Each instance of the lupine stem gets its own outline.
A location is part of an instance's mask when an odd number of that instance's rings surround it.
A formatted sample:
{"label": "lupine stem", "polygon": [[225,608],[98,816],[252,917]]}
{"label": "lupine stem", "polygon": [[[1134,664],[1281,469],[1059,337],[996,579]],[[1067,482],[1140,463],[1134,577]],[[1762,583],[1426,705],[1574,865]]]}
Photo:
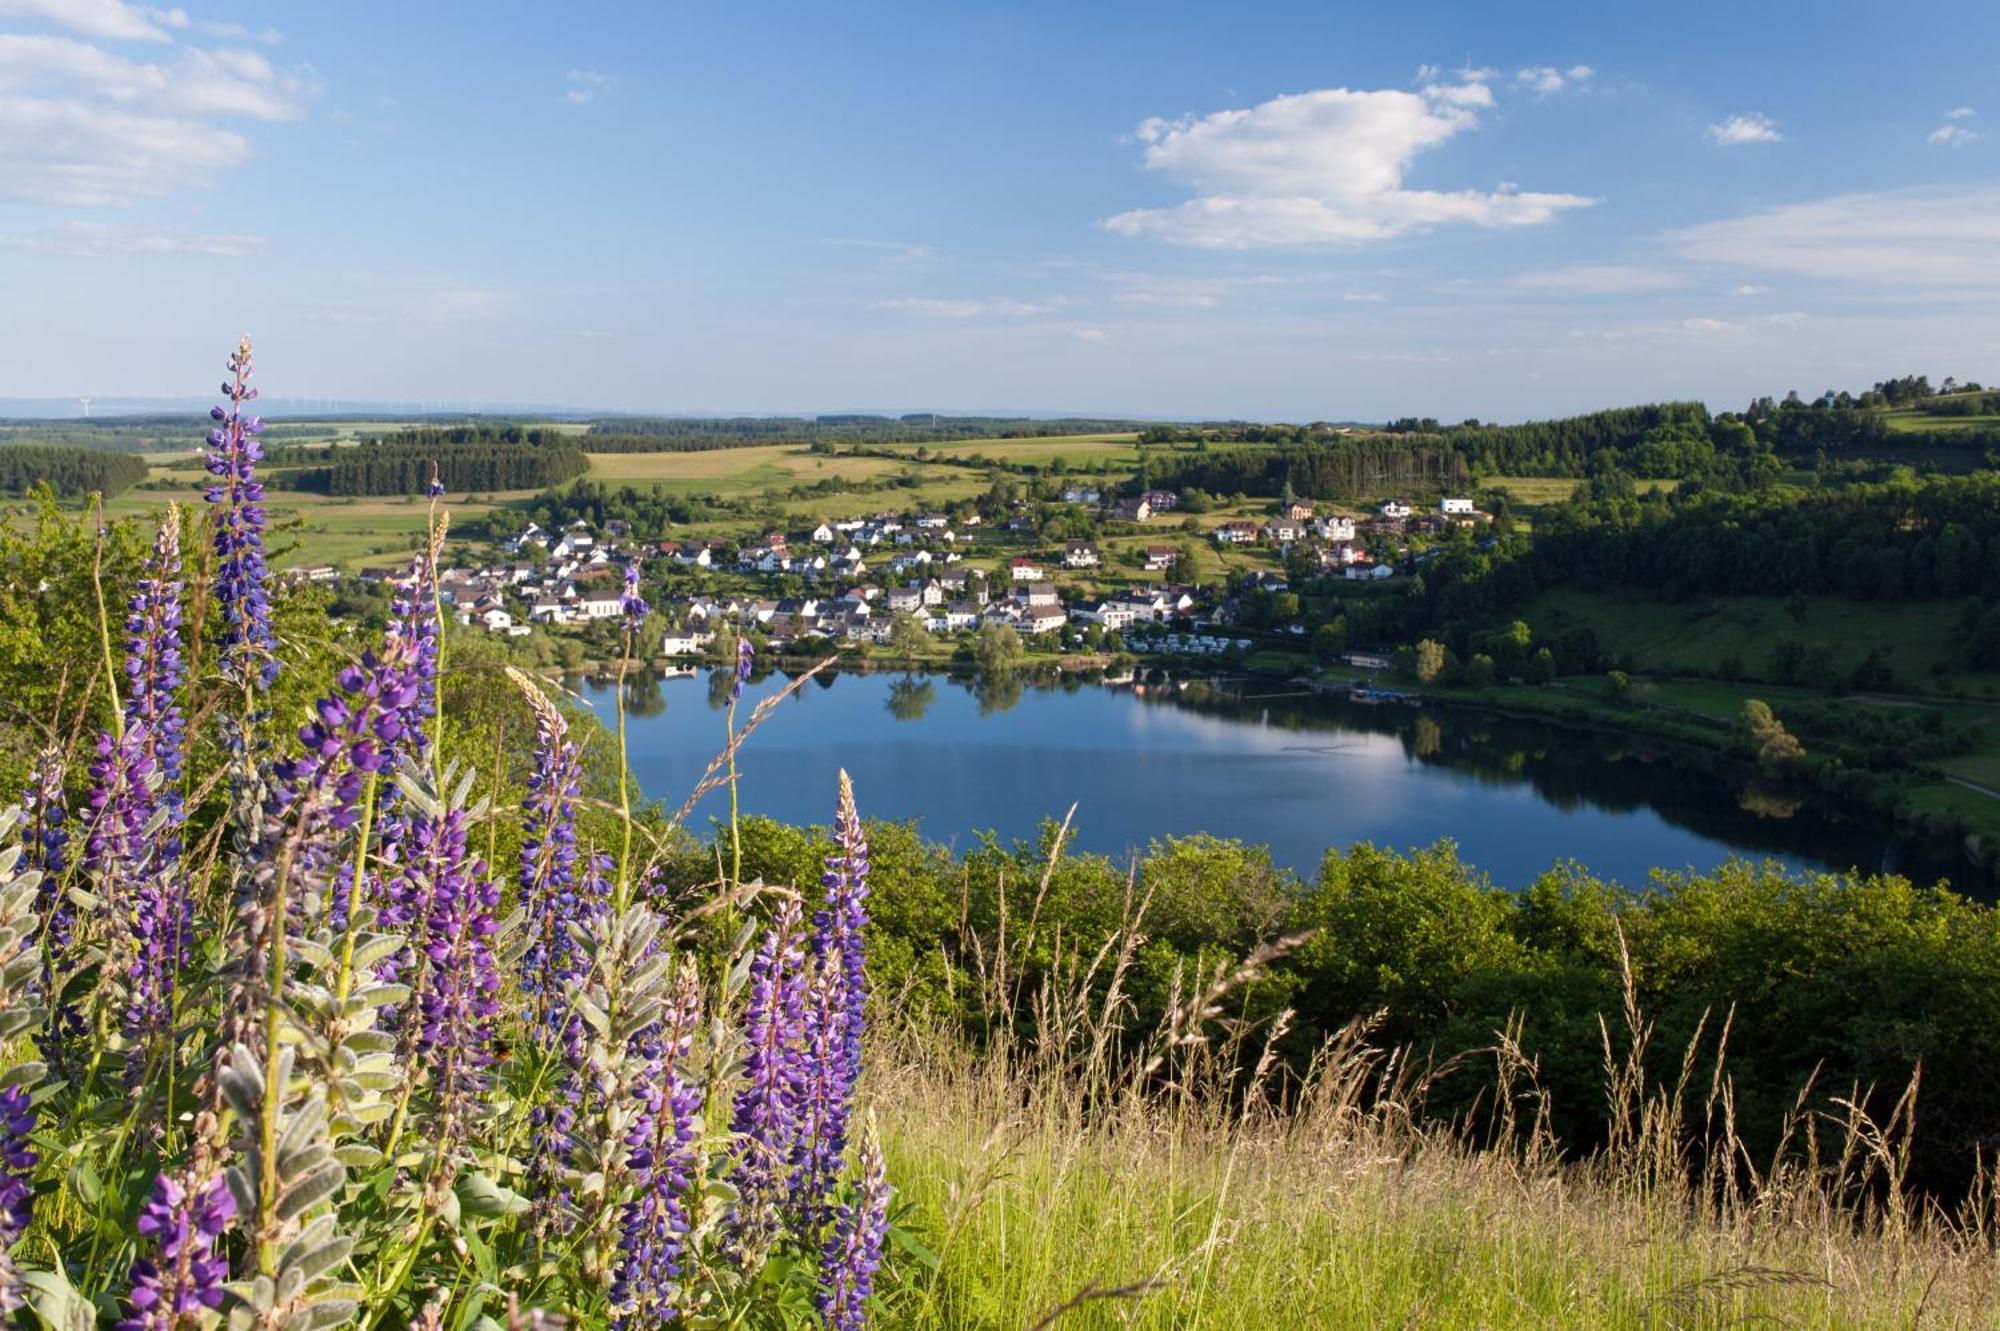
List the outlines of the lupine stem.
{"label": "lupine stem", "polygon": [[361,811],[358,824],[353,877],[347,907],[341,958],[336,989],[337,1006],[343,1004],[351,992],[354,954],[358,929],[356,923],[363,891],[373,818],[376,810],[378,775],[371,772],[365,780],[361,800]]}
{"label": "lupine stem", "polygon": [[114,738],[122,739],[124,732],[123,710],[117,685],[117,669],[114,656],[102,578],[105,531],[101,492],[92,492],[90,515],[96,519],[92,576],[102,657],[111,714],[111,732]]}
{"label": "lupine stem", "polygon": [[278,1120],[284,1091],[276,1084],[279,1068],[279,1032],[287,955],[288,885],[293,853],[289,843],[280,856],[266,927],[269,931],[270,963],[266,1009],[263,1090],[260,1108],[260,1148],[259,1193],[255,1241],[260,1274],[275,1275],[277,1250],[269,1235],[276,1212]]}

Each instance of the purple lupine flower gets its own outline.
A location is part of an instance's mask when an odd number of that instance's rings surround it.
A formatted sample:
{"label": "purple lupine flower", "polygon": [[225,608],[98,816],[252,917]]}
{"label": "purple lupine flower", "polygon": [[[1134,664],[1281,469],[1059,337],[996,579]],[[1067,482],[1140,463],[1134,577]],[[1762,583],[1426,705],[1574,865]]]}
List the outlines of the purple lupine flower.
{"label": "purple lupine flower", "polygon": [[217,1174],[206,1186],[191,1187],[181,1179],[162,1172],[136,1223],[139,1235],[156,1243],[157,1257],[137,1260],[132,1271],[131,1316],[118,1323],[118,1331],[177,1331],[204,1311],[220,1309],[229,1272],[228,1259],[217,1251],[218,1241],[235,1216],[235,1202],[224,1178]]}
{"label": "purple lupine flower", "polygon": [[739,634],[737,640],[737,656],[735,676],[731,691],[732,701],[741,699],[744,684],[750,679],[754,662],[754,648],[747,636]]}
{"label": "purple lupine flower", "polygon": [[701,990],[694,965],[683,963],[655,1051],[636,1092],[642,1108],[627,1139],[634,1194],[621,1213],[618,1259],[610,1292],[614,1328],[663,1326],[674,1320],[689,1217],[683,1198],[693,1176],[695,1121],[703,1100],[702,1089],[688,1065],[701,1015]]}
{"label": "purple lupine flower", "polygon": [[422,946],[425,962],[416,986],[418,1015],[413,1042],[417,1057],[425,1067],[447,1139],[463,1128],[474,1098],[485,1088],[485,1068],[492,1062],[500,981],[493,950],[499,890],[481,861],[466,856],[468,817],[462,808],[447,808],[439,819],[423,813],[415,815],[411,843],[417,854],[417,883],[423,894]]}
{"label": "purple lupine flower", "polygon": [[437,464],[433,460],[429,479],[426,489],[427,497],[434,500],[441,498],[445,495],[446,489],[441,479]]}
{"label": "purple lupine flower", "polygon": [[144,754],[148,783],[123,816],[141,827],[143,862],[131,863],[126,915],[134,946],[128,965],[127,1033],[136,1036],[160,1032],[169,1024],[174,985],[189,942],[190,911],[185,878],[178,870],[184,812],[181,786],[186,746],[184,715],[175,693],[182,679],[179,529],[178,511],[171,507],[160,527],[151,559],[128,604],[125,719],[128,740]]}
{"label": "purple lupine flower", "polygon": [[624,588],[621,600],[621,611],[628,631],[637,633],[650,609],[640,593],[640,574],[637,562],[625,564],[624,573]]}
{"label": "purple lupine flower", "polygon": [[67,865],[68,841],[65,784],[66,769],[61,750],[52,745],[41,752],[32,769],[21,800],[25,821],[23,845],[25,866],[43,874],[38,891],[37,913],[44,922],[45,952],[51,956],[67,945],[76,909],[63,892],[62,881]]}
{"label": "purple lupine flower", "polygon": [[813,976],[805,1012],[806,1078],[799,1134],[793,1150],[793,1208],[805,1226],[813,1230],[825,1218],[824,1205],[841,1172],[853,1110],[855,1087],[861,1070],[866,996],[864,932],[869,868],[868,849],[849,777],[843,770],[839,777],[834,849],[825,862],[823,906],[815,913],[811,944]]}
{"label": "purple lupine flower", "polygon": [[244,403],[256,400],[259,392],[247,382],[253,376],[251,342],[245,337],[227,363],[231,376],[220,388],[229,405],[212,407],[211,418],[219,424],[207,434],[207,470],[214,479],[205,491],[214,512],[215,596],[223,615],[222,665],[226,677],[243,687],[267,687],[277,674],[276,639],[271,627],[263,533],[266,522],[263,485],[256,478],[255,466],[261,459],[261,419],[244,413]]}
{"label": "purple lupine flower", "polygon": [[[424,723],[435,713],[439,645],[434,603],[437,547],[434,542],[414,558],[406,575],[397,581],[391,620],[385,635],[382,659],[401,671],[401,687],[396,689],[398,726],[393,740],[384,741],[378,772],[393,773],[407,756],[421,761],[428,750],[429,734]],[[392,786],[385,792],[380,808],[377,858],[392,864],[401,858],[410,821]],[[356,876],[350,864],[334,875],[330,892],[329,925],[336,931],[345,930]],[[361,882],[370,899],[379,899],[380,876],[365,870]],[[392,928],[407,925],[408,915],[396,915],[385,902],[384,918]]]}
{"label": "purple lupine flower", "polygon": [[827,1331],[860,1331],[867,1321],[867,1305],[882,1258],[883,1244],[888,1232],[888,1207],[892,1194],[878,1143],[872,1134],[862,1141],[859,1162],[860,1176],[853,1201],[840,1206],[835,1213],[833,1227],[822,1251],[818,1306]]}
{"label": "purple lupine flower", "polygon": [[31,1222],[34,1198],[31,1177],[40,1156],[32,1149],[30,1137],[36,1125],[38,1113],[25,1086],[17,1083],[0,1090],[0,1252],[10,1249]]}
{"label": "purple lupine flower", "polygon": [[90,779],[82,861],[105,903],[114,910],[124,910],[137,883],[148,871],[153,849],[146,832],[153,813],[153,767],[143,727],[131,727],[120,735],[108,730],[98,734],[95,760],[88,765]]}
{"label": "purple lupine flower", "polygon": [[732,1124],[738,1156],[733,1180],[739,1192],[734,1239],[741,1248],[757,1249],[776,1232],[775,1211],[788,1192],[787,1174],[795,1142],[803,1090],[804,954],[800,939],[801,911],[795,898],[783,902],[753,957],[749,971],[750,991],[744,1014],[746,1084],[735,1096]]}
{"label": "purple lupine flower", "polygon": [[537,691],[530,694],[536,717],[537,739],[534,762],[528,777],[519,873],[520,896],[530,939],[521,964],[521,987],[531,998],[531,1025],[553,1043],[574,1020],[566,1015],[569,995],[587,970],[587,962],[570,933],[569,925],[582,919],[576,886],[576,804],[581,784],[580,750],[567,736],[567,725],[560,712]]}

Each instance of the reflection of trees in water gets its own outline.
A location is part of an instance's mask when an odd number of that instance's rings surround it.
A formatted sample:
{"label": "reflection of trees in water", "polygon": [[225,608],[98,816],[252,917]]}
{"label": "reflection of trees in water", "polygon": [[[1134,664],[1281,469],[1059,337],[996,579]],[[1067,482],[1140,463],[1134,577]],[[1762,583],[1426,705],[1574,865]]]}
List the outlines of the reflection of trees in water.
{"label": "reflection of trees in water", "polygon": [[886,708],[898,722],[912,722],[921,720],[934,702],[936,697],[935,686],[929,679],[906,675],[891,683],[886,700]]}
{"label": "reflection of trees in water", "polygon": [[1411,758],[1496,787],[1529,786],[1540,799],[1559,809],[1619,813],[1654,812],[1668,823],[1751,853],[1782,853],[1839,866],[1888,867],[1923,881],[1964,875],[1956,859],[1896,836],[1868,816],[1853,817],[1809,799],[1791,801],[1768,790],[1738,798],[1746,772],[1729,758],[1637,737],[1570,727],[1470,709],[1363,706],[1337,698],[1287,699],[1191,687],[1177,694],[1157,693],[1149,700],[1284,730],[1394,735]]}
{"label": "reflection of trees in water", "polygon": [[708,705],[711,709],[720,710],[727,708],[731,700],[731,696],[736,678],[736,672],[733,666],[713,670],[708,674],[706,695]]}
{"label": "reflection of trees in water", "polygon": [[978,704],[980,716],[986,716],[1009,711],[1021,701],[1027,684],[1021,671],[1000,671],[980,674],[971,681],[971,691]]}
{"label": "reflection of trees in water", "polygon": [[1802,807],[1803,801],[1798,797],[1771,789],[1753,780],[1746,783],[1738,797],[1738,806],[1746,811],[1764,819],[1788,819],[1794,817]]}
{"label": "reflection of trees in water", "polygon": [[665,712],[666,705],[661,676],[653,670],[640,670],[628,674],[624,682],[624,704],[627,714],[634,717],[653,717]]}

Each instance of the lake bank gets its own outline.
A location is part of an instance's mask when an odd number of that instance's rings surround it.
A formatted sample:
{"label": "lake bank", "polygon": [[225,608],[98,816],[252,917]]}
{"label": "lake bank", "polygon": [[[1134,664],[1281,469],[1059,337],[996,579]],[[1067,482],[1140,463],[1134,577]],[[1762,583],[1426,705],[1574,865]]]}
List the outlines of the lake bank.
{"label": "lake bank", "polygon": [[[1717,766],[1674,746],[1464,707],[1370,708],[1330,699],[1257,698],[1260,680],[1195,681],[1149,690],[1107,688],[1075,676],[846,672],[816,676],[743,749],[745,809],[792,823],[823,821],[821,783],[842,767],[852,772],[877,817],[918,820],[923,836],[961,849],[989,830],[1006,839],[1033,839],[1042,822],[1076,803],[1081,847],[1121,856],[1158,838],[1202,832],[1268,846],[1276,863],[1310,877],[1324,851],[1361,840],[1402,850],[1450,838],[1499,884],[1519,887],[1565,858],[1637,887],[1653,868],[1708,870],[1734,856],[1775,858],[1794,869],[1893,869],[1930,882],[1944,870],[1918,847],[1833,812],[1749,786],[1719,784]],[[632,767],[647,795],[677,803],[720,743],[727,684],[646,676],[627,681]],[[749,686],[746,707],[787,684],[783,671]],[[594,683],[584,695],[603,716],[612,709],[612,687]],[[698,807],[697,824],[720,807]]]}

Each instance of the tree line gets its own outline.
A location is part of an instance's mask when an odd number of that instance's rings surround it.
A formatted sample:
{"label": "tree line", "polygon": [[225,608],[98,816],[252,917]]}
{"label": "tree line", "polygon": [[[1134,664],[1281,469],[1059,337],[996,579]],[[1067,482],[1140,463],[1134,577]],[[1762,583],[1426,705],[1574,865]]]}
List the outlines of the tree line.
{"label": "tree line", "polygon": [[907,443],[989,438],[1031,438],[1139,430],[1140,422],[1090,418],[1035,419],[914,413],[897,417],[860,414],[783,417],[678,418],[614,418],[592,423],[586,443],[591,452],[681,452],[791,443]]}
{"label": "tree line", "polygon": [[288,476],[293,487],[338,496],[402,495],[423,492],[434,472],[448,491],[461,494],[474,491],[542,489],[573,479],[588,470],[588,460],[571,435],[560,431],[518,426],[499,427],[468,426],[403,432],[388,439],[324,450],[325,465],[302,468]]}
{"label": "tree line", "polygon": [[46,485],[58,496],[73,497],[99,492],[107,496],[118,494],[143,481],[149,472],[146,462],[136,455],[91,449],[33,444],[0,447],[0,491],[15,495],[26,494],[37,486]]}

